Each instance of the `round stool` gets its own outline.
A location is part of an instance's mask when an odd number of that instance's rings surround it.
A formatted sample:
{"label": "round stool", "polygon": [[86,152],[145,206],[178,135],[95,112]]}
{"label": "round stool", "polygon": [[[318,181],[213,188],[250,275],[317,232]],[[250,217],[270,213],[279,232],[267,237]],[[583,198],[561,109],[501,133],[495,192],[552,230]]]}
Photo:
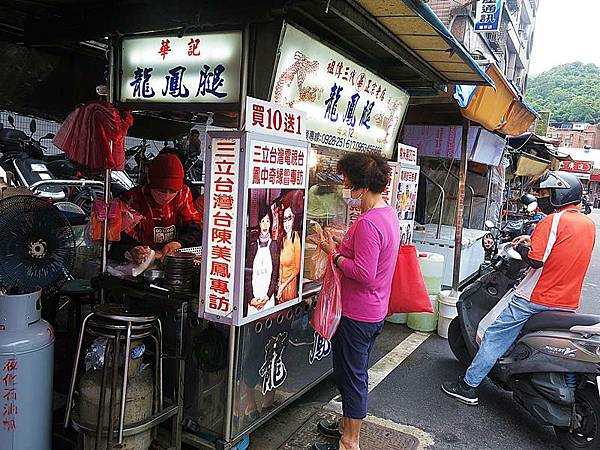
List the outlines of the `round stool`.
{"label": "round stool", "polygon": [[68,330],[70,342],[69,344],[73,350],[74,344],[77,334],[81,327],[82,317],[82,304],[87,303],[94,304],[94,295],[97,291],[91,284],[91,280],[85,279],[76,279],[72,280],[67,280],[60,289],[58,293],[59,297],[68,297]]}
{"label": "round stool", "polygon": [[[110,396],[108,425],[106,434],[107,440],[106,448],[112,448],[114,436],[114,410],[117,403],[117,384],[119,376],[119,357],[122,349],[124,357],[122,387],[121,385],[118,413],[117,443],[122,445],[130,358],[131,342],[151,338],[155,345],[153,414],[163,410],[162,362],[162,326],[160,320],[156,316],[137,312],[120,305],[108,304],[94,306],[91,314],[86,316],[82,324],[75,356],[65,415],[65,427],[69,425],[73,403],[73,396],[76,384],[83,342],[86,335],[94,337],[103,337],[107,339],[104,355],[104,362],[102,371],[96,428],[92,431],[95,435],[95,450],[99,449],[101,438],[104,433],[106,388],[110,385]],[[109,374],[109,359],[112,355],[112,367],[111,374]],[[85,429],[83,425],[74,423],[78,428]]]}

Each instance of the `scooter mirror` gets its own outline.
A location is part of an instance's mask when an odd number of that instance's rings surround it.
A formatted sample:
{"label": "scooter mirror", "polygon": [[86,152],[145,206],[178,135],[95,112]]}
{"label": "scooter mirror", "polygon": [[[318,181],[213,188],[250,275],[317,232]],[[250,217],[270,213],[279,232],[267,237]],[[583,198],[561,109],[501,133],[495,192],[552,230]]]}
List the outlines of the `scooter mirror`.
{"label": "scooter mirror", "polygon": [[53,139],[55,136],[55,134],[51,133],[47,133],[46,135],[41,138],[40,139],[40,140],[45,139]]}
{"label": "scooter mirror", "polygon": [[538,207],[538,205],[537,201],[532,202],[534,203],[529,203],[526,207],[528,212],[530,212],[531,213],[536,211]]}
{"label": "scooter mirror", "polygon": [[14,128],[15,128],[15,120],[13,116],[9,115],[7,121],[8,119],[9,124]]}
{"label": "scooter mirror", "polygon": [[490,229],[495,228],[495,226],[494,222],[490,220],[486,220],[485,223],[486,228]]}
{"label": "scooter mirror", "polygon": [[30,123],[29,127],[31,134],[34,134],[37,130],[37,125],[35,120],[33,118]]}

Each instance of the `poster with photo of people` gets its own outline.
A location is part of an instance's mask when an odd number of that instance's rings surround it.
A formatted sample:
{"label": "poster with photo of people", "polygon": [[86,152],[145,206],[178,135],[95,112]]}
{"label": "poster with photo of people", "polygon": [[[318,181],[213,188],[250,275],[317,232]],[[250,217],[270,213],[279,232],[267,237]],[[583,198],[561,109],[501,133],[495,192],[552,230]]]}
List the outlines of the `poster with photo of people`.
{"label": "poster with photo of people", "polygon": [[400,168],[395,193],[395,201],[396,209],[400,223],[401,231],[401,245],[410,245],[412,242],[417,197],[419,174],[419,168],[416,166],[408,166],[402,165]]}
{"label": "poster with photo of people", "polygon": [[243,293],[244,299],[243,318],[261,317],[276,309],[280,305],[299,301],[301,293],[305,231],[304,233],[307,175],[307,146],[283,144],[251,138],[249,142],[248,199],[246,226],[246,244]]}
{"label": "poster with photo of people", "polygon": [[257,315],[272,309],[277,305],[299,299],[300,293],[303,254],[304,220],[304,189],[249,189],[248,223],[246,241],[246,254],[244,288],[245,317]]}

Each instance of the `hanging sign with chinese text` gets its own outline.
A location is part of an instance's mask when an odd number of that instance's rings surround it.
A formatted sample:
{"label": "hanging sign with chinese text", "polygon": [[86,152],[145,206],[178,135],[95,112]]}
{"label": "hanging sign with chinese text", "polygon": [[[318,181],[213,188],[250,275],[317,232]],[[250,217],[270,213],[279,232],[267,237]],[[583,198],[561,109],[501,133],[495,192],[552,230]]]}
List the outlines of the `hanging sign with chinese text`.
{"label": "hanging sign with chinese text", "polygon": [[135,36],[123,38],[121,52],[121,74],[119,84],[120,90],[119,103],[165,103],[170,104],[199,103],[237,103],[240,99],[240,90],[242,47],[242,32],[234,32],[186,34],[179,38],[175,35],[163,36]]}
{"label": "hanging sign with chinese text", "polygon": [[417,148],[402,143],[398,143],[398,162],[402,164],[417,165]]}
{"label": "hanging sign with chinese text", "polygon": [[408,105],[409,95],[366,69],[295,28],[287,24],[280,52],[280,56],[271,97],[273,102],[306,112],[306,139],[312,143],[349,151],[377,151],[388,158],[392,157],[397,133]]}
{"label": "hanging sign with chinese text", "polygon": [[287,138],[298,139],[304,139],[306,131],[306,115],[303,111],[286,107],[272,102],[265,101],[251,97],[247,97],[246,110],[245,130]]}
{"label": "hanging sign with chinese text", "polygon": [[562,171],[578,173],[590,174],[593,172],[594,166],[593,161],[562,161],[560,164],[560,170]]}
{"label": "hanging sign with chinese text", "polygon": [[208,205],[208,216],[207,239],[205,239],[205,283],[204,312],[222,317],[229,317],[233,311],[234,303],[234,294],[236,290],[235,274],[236,262],[236,232],[238,201],[240,139],[221,138],[212,140],[211,149],[210,182],[207,199]]}
{"label": "hanging sign with chinese text", "polygon": [[476,32],[495,32],[499,31],[502,16],[503,4],[503,0],[477,0],[475,24],[474,28]]}

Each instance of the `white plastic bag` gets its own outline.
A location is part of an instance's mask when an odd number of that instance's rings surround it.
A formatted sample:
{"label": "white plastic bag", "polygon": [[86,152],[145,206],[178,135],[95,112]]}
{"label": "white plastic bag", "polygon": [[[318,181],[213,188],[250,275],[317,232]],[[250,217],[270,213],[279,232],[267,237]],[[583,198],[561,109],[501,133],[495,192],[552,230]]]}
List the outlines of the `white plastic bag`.
{"label": "white plastic bag", "polygon": [[514,294],[514,289],[510,289],[505,295],[490,311],[480,322],[478,326],[477,332],[476,339],[477,344],[480,344],[487,329],[498,317],[506,308],[511,300]]}
{"label": "white plastic bag", "polygon": [[150,251],[142,263],[138,264],[135,264],[131,261],[124,263],[116,265],[108,264],[107,269],[108,273],[115,276],[128,276],[137,277],[142,273],[153,263],[156,258],[157,254],[154,250],[150,250]]}

